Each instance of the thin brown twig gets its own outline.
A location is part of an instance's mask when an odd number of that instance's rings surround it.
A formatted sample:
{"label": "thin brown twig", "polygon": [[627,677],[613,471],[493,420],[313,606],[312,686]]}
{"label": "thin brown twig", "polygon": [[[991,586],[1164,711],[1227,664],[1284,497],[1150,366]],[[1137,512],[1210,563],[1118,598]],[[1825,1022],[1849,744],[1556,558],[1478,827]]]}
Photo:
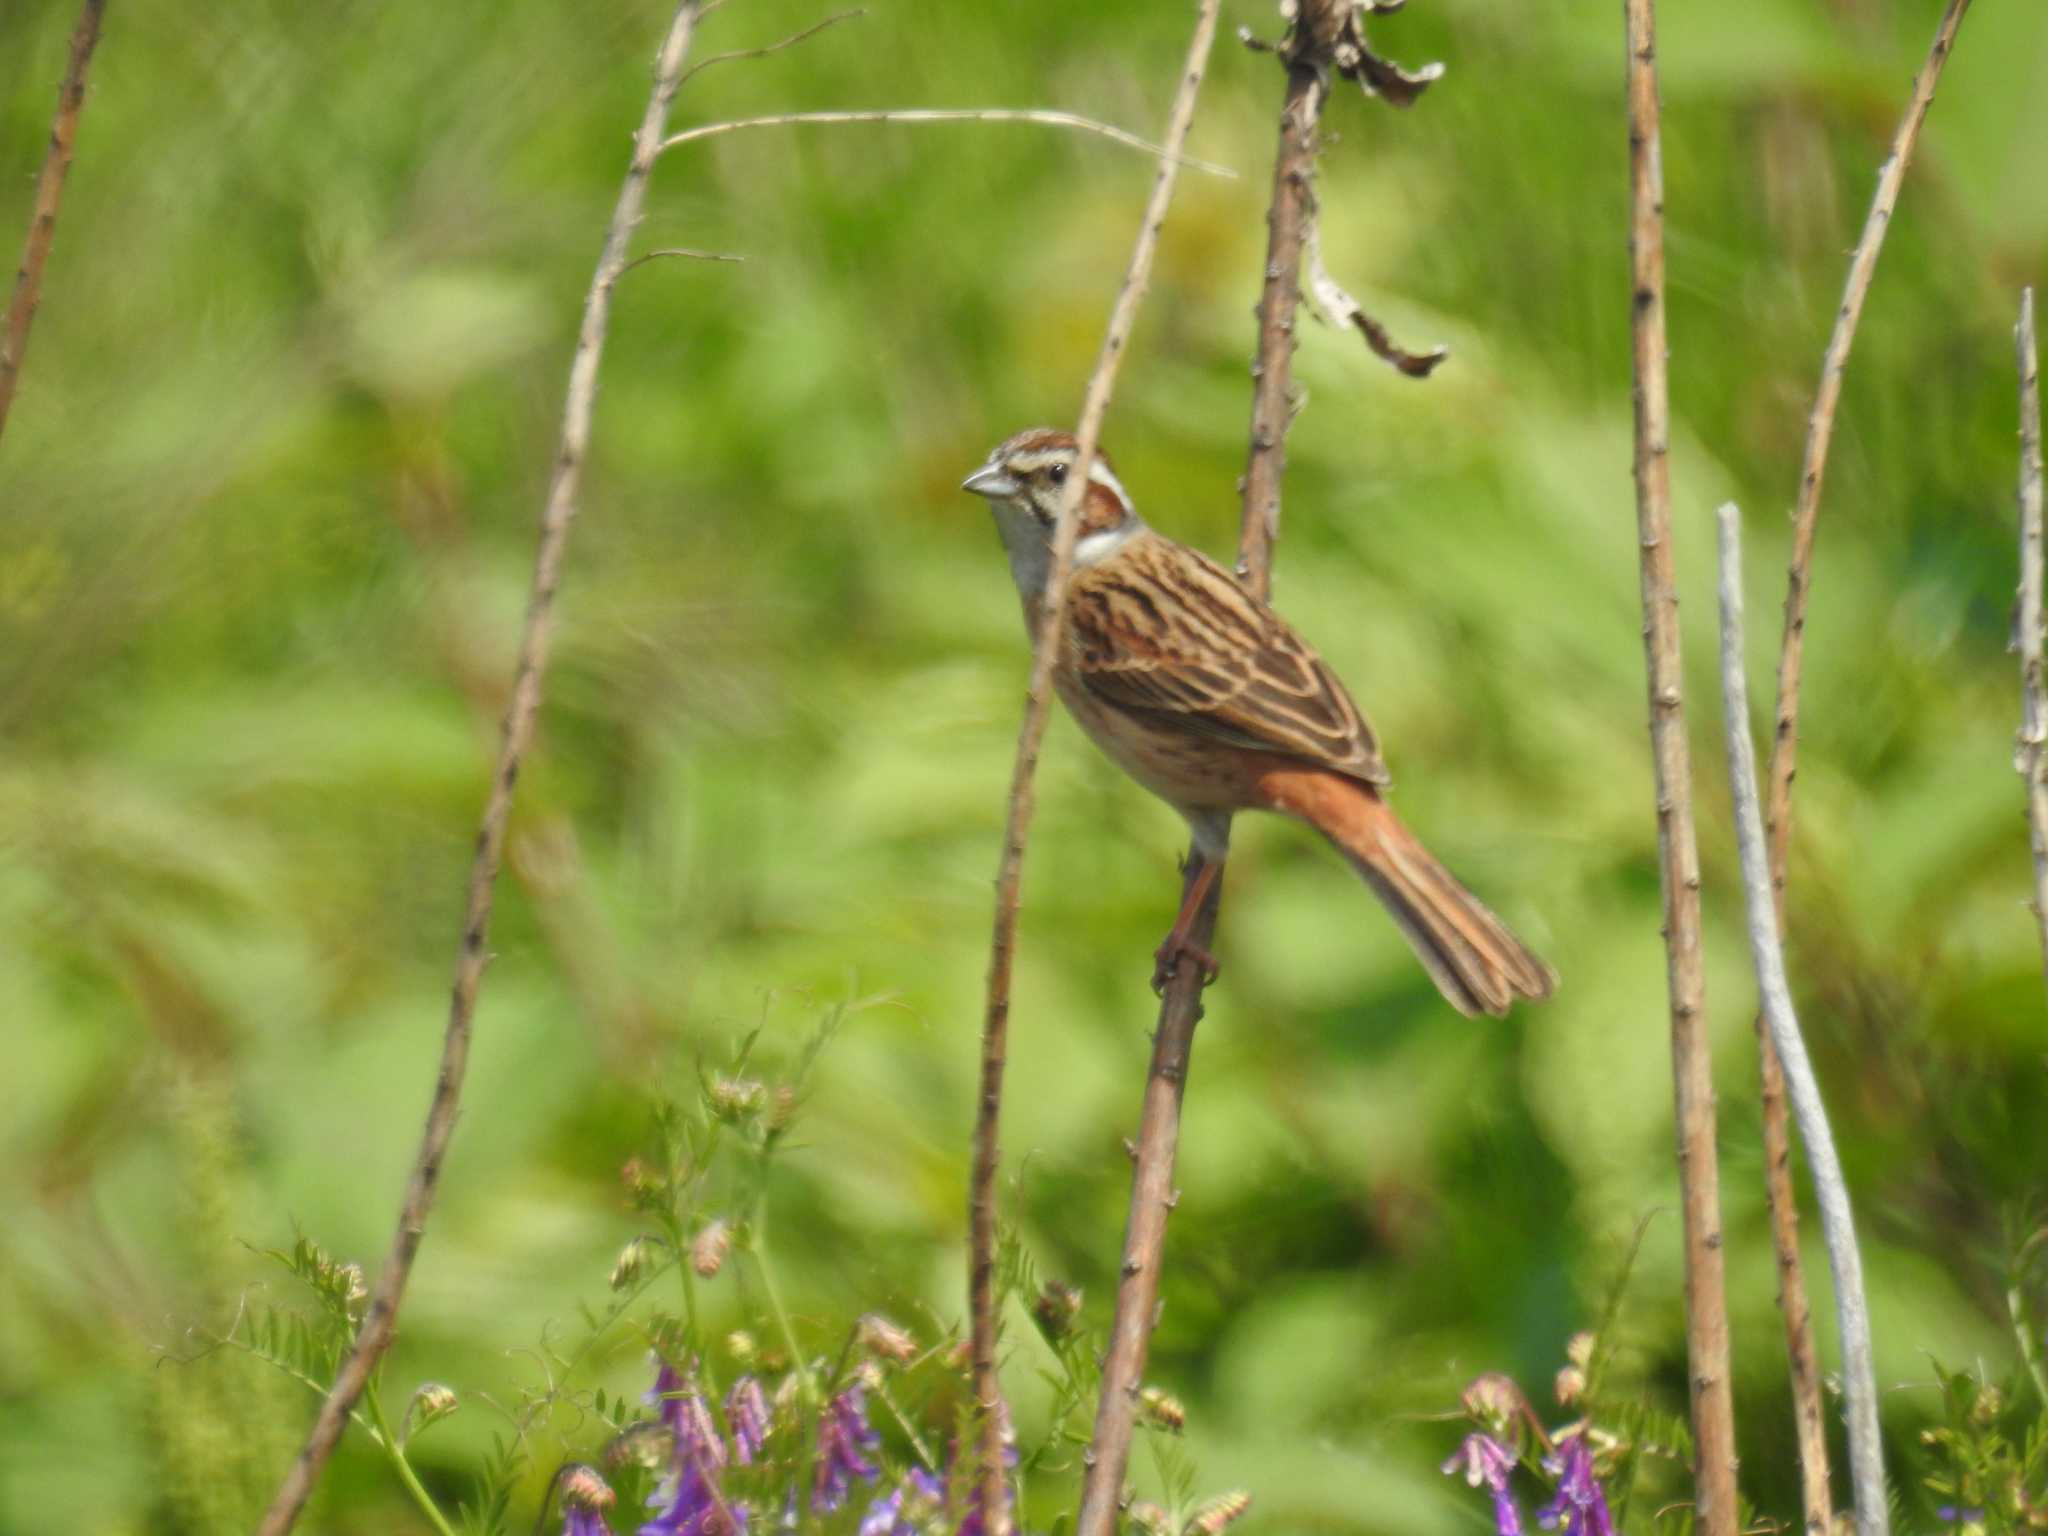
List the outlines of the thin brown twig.
{"label": "thin brown twig", "polygon": [[642,213],[649,180],[697,20],[699,0],[680,0],[658,55],[653,85],[586,300],[569,377],[562,430],[539,537],[512,691],[493,777],[476,844],[438,1077],[393,1241],[362,1322],[309,1435],[259,1527],[260,1536],[284,1536],[297,1520],[376,1365],[390,1343],[409,1274],[418,1251],[457,1116],[483,970],[495,885],[520,768],[533,734],[549,647],[552,610],[575,514],[581,469],[589,447],[598,376],[613,289],[625,265],[629,238]]}
{"label": "thin brown twig", "polygon": [[983,1530],[1001,1536],[1010,1529],[1003,1447],[1002,1402],[996,1355],[998,1336],[994,1274],[997,1240],[996,1176],[999,1158],[999,1122],[1022,863],[1035,804],[1034,773],[1050,710],[1050,678],[1062,636],[1067,582],[1078,532],[1078,510],[1096,452],[1110,395],[1146,287],[1216,30],[1221,0],[1202,0],[1170,115],[1154,183],[1084,400],[1077,430],[1077,454],[1055,529],[1051,564],[1034,639],[1034,658],[1016,752],[997,882],[970,1188],[970,1303],[973,1371],[980,1418],[980,1463],[976,1489]]}
{"label": "thin brown twig", "polygon": [[1803,640],[1818,510],[1844,372],[1875,269],[1913,151],[1969,0],[1950,0],[1879,175],[1876,192],[1852,258],[1809,421],[1796,509],[1780,659],[1767,808],[1773,886],[1781,907],[1790,834],[1790,796],[1795,764]]}
{"label": "thin brown twig", "polygon": [[68,65],[60,87],[45,158],[37,181],[30,221],[4,327],[0,332],[0,433],[4,431],[21,372],[32,322],[38,305],[43,274],[52,243],[64,184],[72,161],[90,61],[100,36],[105,0],[84,0],[70,40]]}
{"label": "thin brown twig", "polygon": [[1833,1282],[1858,1536],[1887,1536],[1889,1524],[1869,1313],[1847,1186],[1815,1074],[1802,1039],[1790,995],[1778,917],[1770,888],[1749,715],[1744,659],[1739,510],[1731,503],[1718,509],[1721,621],[1721,665],[1727,757],[1753,964],[1759,991],[1759,1007],[1781,1060],[1806,1151]]}
{"label": "thin brown twig", "polygon": [[[1875,194],[1851,262],[1824,359],[1803,454],[1776,682],[1775,726],[1767,780],[1766,820],[1773,907],[1783,936],[1804,637],[1818,510],[1845,368],[1876,265],[1920,131],[1969,0],[1950,0],[1880,173]],[[1783,1069],[1765,1016],[1759,1011],[1756,1022],[1766,1185],[1801,1469],[1802,1501],[1807,1536],[1823,1536],[1832,1523],[1827,1437],[1813,1320],[1803,1275]]]}
{"label": "thin brown twig", "polygon": [[865,17],[865,8],[852,8],[823,18],[770,44],[712,55],[691,66],[685,71],[679,84],[684,83],[714,66],[726,63],[764,58],[794,47],[839,23]]}
{"label": "thin brown twig", "polygon": [[[1262,599],[1268,595],[1284,465],[1284,438],[1293,414],[1291,366],[1304,244],[1312,213],[1316,127],[1328,96],[1331,65],[1338,42],[1356,23],[1355,9],[1343,0],[1307,0],[1278,52],[1288,72],[1276,151],[1266,264],[1257,315],[1259,337],[1237,574]],[[1170,977],[1163,993],[1133,1153],[1134,1170],[1115,1306],[1075,1536],[1111,1536],[1117,1522],[1151,1332],[1157,1316],[1166,1224],[1178,1197],[1174,1185],[1180,1119],[1194,1031],[1202,1015],[1200,967],[1183,964]],[[1220,881],[1213,882],[1189,932],[1189,943],[1204,951],[1211,945],[1220,898]],[[1184,901],[1203,872],[1202,860],[1191,852],[1185,870]]]}
{"label": "thin brown twig", "polygon": [[[668,137],[660,147],[663,152],[686,144],[743,130],[800,125],[979,123],[1023,123],[1066,128],[1096,134],[1153,156],[1165,156],[1169,151],[1127,131],[1101,121],[1065,111],[1042,109],[881,109],[784,113],[728,120],[692,128]],[[1227,167],[1174,152],[1175,163],[1226,178],[1234,178],[1236,173]]]}
{"label": "thin brown twig", "polygon": [[1670,508],[1668,391],[1661,153],[1653,0],[1624,0],[1630,155],[1634,460],[1649,716],[1658,824],[1673,1067],[1675,1127],[1682,1201],[1691,1418],[1695,1442],[1696,1520],[1702,1536],[1735,1536],[1738,1526],[1729,1341],[1718,1183],[1715,1098],[1705,1026],[1699,868],[1683,707],[1683,681]]}
{"label": "thin brown twig", "polygon": [[2019,379],[2020,459],[2018,486],[2020,576],[2016,643],[2021,659],[2023,717],[2015,748],[2015,767],[2025,783],[2035,881],[2033,905],[2043,945],[2044,967],[2048,967],[2048,678],[2044,678],[2043,641],[2043,456],[2033,289],[2023,289],[2015,338]]}

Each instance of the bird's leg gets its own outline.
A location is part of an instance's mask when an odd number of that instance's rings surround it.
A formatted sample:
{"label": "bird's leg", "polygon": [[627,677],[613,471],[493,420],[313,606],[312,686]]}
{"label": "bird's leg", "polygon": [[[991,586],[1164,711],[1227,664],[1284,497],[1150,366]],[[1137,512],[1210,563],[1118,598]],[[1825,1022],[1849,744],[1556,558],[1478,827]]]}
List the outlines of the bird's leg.
{"label": "bird's leg", "polygon": [[1191,878],[1187,880],[1179,913],[1166,938],[1155,952],[1155,968],[1152,980],[1154,993],[1161,993],[1178,968],[1182,958],[1191,959],[1199,966],[1204,987],[1215,980],[1220,968],[1211,952],[1190,942],[1189,934],[1221,871],[1222,861],[1208,859],[1192,849],[1189,856],[1195,867]]}

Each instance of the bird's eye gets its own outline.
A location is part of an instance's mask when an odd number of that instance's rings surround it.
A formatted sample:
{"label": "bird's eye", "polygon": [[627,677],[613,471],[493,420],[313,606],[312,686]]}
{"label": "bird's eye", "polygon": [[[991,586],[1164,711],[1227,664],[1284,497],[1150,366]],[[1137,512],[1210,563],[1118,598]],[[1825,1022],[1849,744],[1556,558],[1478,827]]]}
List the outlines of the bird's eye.
{"label": "bird's eye", "polygon": [[1069,466],[1063,462],[1055,462],[1047,471],[1048,477],[1054,486],[1062,485],[1067,477]]}

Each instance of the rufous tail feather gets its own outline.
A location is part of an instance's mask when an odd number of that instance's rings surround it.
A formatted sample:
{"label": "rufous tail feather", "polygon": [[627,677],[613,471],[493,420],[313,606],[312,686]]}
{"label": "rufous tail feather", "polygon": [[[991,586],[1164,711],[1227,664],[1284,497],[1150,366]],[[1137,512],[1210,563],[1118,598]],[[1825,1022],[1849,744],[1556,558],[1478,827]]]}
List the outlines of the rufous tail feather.
{"label": "rufous tail feather", "polygon": [[1263,785],[1273,807],[1310,823],[1341,851],[1380,898],[1444,997],[1464,1014],[1504,1015],[1516,999],[1547,999],[1555,985],[1555,974],[1425,848],[1378,794],[1369,787],[1326,770],[1290,769],[1268,774]]}

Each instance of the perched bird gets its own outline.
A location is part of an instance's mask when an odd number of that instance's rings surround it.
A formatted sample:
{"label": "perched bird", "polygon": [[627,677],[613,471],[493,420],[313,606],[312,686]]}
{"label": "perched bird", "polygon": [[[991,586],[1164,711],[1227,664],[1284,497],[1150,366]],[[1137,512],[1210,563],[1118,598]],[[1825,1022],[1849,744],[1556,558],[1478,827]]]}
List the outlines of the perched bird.
{"label": "perched bird", "polygon": [[[1226,856],[1231,812],[1274,810],[1306,822],[1337,847],[1381,899],[1444,997],[1463,1013],[1503,1015],[1515,998],[1543,999],[1553,991],[1555,974],[1432,856],[1383,798],[1389,779],[1376,735],[1333,672],[1282,618],[1209,557],[1156,532],[1142,520],[1107,460],[1097,454],[1082,493],[1062,649],[1051,670],[1056,690],[1070,713],[1108,757],[1187,820],[1199,869],[1157,958],[1156,987],[1189,958],[1213,977],[1216,962],[1189,941],[1189,930]],[[1040,427],[1002,442],[962,486],[990,502],[1031,633],[1036,636],[1058,510],[1079,454],[1072,434]]]}

